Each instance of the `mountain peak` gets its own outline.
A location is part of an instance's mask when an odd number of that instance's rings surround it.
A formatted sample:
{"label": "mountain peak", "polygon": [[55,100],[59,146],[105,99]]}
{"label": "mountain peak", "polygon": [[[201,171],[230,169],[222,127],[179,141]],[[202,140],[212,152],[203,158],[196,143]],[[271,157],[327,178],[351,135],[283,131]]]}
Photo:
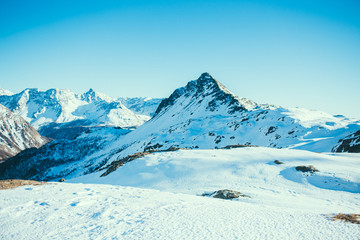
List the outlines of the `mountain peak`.
{"label": "mountain peak", "polygon": [[105,94],[98,92],[97,93],[94,89],[90,88],[86,93],[82,94],[82,100],[86,101],[90,103],[96,101],[101,101],[112,102],[113,100],[113,99]]}
{"label": "mountain peak", "polygon": [[236,112],[242,112],[253,108],[258,104],[246,99],[240,99],[223,85],[212,77],[212,76],[207,72],[201,74],[197,80],[190,81],[185,87],[179,88],[172,93],[169,98],[163,100],[156,111],[154,117],[165,111],[174,105],[179,101],[184,103],[179,103],[179,108],[183,105],[188,107],[192,106],[194,111],[197,112],[201,109],[212,112],[224,111],[230,114],[234,114]]}
{"label": "mountain peak", "polygon": [[91,93],[95,93],[95,92],[93,88],[90,88],[86,93],[90,94]]}
{"label": "mountain peak", "polygon": [[206,80],[211,79],[216,80],[207,72],[203,72],[205,73],[202,73],[200,77],[199,76],[198,80]]}

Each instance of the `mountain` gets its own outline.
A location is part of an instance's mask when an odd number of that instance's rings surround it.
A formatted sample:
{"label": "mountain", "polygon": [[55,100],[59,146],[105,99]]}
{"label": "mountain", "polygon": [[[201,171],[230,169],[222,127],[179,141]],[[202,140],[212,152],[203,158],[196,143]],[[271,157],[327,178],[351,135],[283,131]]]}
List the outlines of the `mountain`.
{"label": "mountain", "polygon": [[161,98],[153,98],[137,97],[135,98],[118,98],[119,101],[124,104],[127,108],[131,110],[135,113],[140,115],[144,115],[150,117],[154,115],[157,108],[163,99]]}
{"label": "mountain", "polygon": [[[95,171],[108,172],[141,155],[136,153],[180,148],[197,149],[232,148],[231,147],[256,145],[265,147],[282,148],[292,148],[320,152],[330,152],[335,145],[351,133],[360,130],[360,122],[348,119],[342,116],[333,116],[323,112],[298,108],[284,108],[277,106],[256,103],[250,100],[236,96],[208,73],[204,73],[196,80],[191,81],[184,87],[178,88],[167,98],[162,100],[151,120],[132,131],[114,138],[108,141],[103,141],[101,145],[101,155],[95,150],[88,150],[90,155],[77,158],[77,163],[73,164],[67,160],[54,162],[49,161],[51,171],[43,171],[42,175],[25,173],[28,178],[40,180],[48,180],[57,179],[61,174],[61,163],[66,170],[61,177],[74,177]],[[47,155],[39,149],[33,153],[31,158],[27,157],[13,161],[14,165],[9,164],[8,169],[15,169],[16,163],[25,160],[31,165],[31,159],[38,162],[50,158],[54,152],[46,151]],[[58,171],[51,170],[51,164],[56,164]],[[92,161],[88,159],[96,159],[96,167]],[[15,171],[9,177],[17,176]],[[82,170],[77,164],[81,162]],[[37,157],[38,153],[42,157]]]}
{"label": "mountain", "polygon": [[137,115],[127,108],[120,102],[104,94],[98,93],[91,89],[87,92],[83,94],[76,94],[69,90],[51,89],[45,91],[41,91],[37,89],[27,89],[19,93],[9,96],[4,95],[0,96],[0,103],[7,107],[16,114],[21,116],[44,135],[53,138],[57,138],[58,134],[48,134],[48,132],[54,133],[56,129],[63,127],[84,126],[105,126],[107,125],[121,127],[136,127],[142,124],[150,118],[142,115]]}
{"label": "mountain", "polygon": [[0,104],[0,106],[0,162],[6,159],[15,155],[21,151],[28,148],[37,148],[43,145],[50,140],[44,137],[43,137],[27,122],[22,118],[13,113],[8,109]]}
{"label": "mountain", "polygon": [[1,88],[0,89],[0,95],[13,95],[13,93],[11,91]]}
{"label": "mountain", "polygon": [[[268,147],[304,149],[314,151],[329,151],[339,140],[360,127],[360,121],[351,120],[341,116],[333,116],[323,112],[298,108],[284,108],[276,106],[263,104],[261,105],[244,98],[240,98],[235,95],[208,73],[204,73],[197,80],[191,81],[184,87],[175,90],[171,96],[161,102],[152,119],[133,132],[124,137],[121,141],[127,144],[131,143],[131,151],[126,151],[126,155],[130,152],[140,152],[145,150],[154,149],[164,150],[173,146],[191,148],[220,148],[230,145],[256,145]],[[123,145],[119,142],[114,147]]]}

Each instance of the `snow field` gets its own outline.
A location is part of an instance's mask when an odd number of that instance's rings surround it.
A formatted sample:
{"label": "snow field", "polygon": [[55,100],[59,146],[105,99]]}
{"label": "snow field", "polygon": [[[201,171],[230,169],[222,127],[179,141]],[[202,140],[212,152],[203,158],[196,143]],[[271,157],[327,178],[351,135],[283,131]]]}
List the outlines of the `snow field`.
{"label": "snow field", "polygon": [[281,208],[236,201],[232,201],[158,191],[147,189],[106,185],[56,183],[42,186],[26,186],[15,189],[0,191],[0,198],[1,205],[0,212],[1,225],[0,234],[0,239],[151,239],[357,239],[360,235],[360,229],[358,225],[332,221],[320,214],[298,209]]}
{"label": "snow field", "polygon": [[[104,172],[97,172],[68,180],[74,183],[100,183],[154,189],[170,192],[183,193],[194,195],[200,195],[206,191],[214,191],[222,189],[231,189],[251,196],[253,198],[240,200],[263,205],[302,209],[306,209],[320,213],[345,212],[360,212],[360,154],[333,154],[315,153],[301,150],[279,149],[255,147],[226,150],[182,150],[175,152],[154,153],[128,163],[105,177],[99,177]],[[320,172],[310,175],[296,171],[294,167],[302,165],[314,165]],[[274,159],[285,163],[280,165],[275,164]]]}

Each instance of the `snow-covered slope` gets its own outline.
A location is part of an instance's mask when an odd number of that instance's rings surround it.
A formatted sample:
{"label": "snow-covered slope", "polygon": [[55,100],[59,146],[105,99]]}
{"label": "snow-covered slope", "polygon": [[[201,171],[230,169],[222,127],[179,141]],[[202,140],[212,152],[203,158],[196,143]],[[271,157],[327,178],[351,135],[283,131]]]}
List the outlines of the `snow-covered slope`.
{"label": "snow-covered slope", "polygon": [[[236,190],[252,196],[263,204],[282,206],[288,204],[289,191],[301,192],[308,197],[313,199],[325,197],[329,199],[339,197],[334,195],[334,191],[345,196],[349,196],[348,201],[352,202],[350,196],[360,196],[346,193],[360,193],[360,154],[322,153],[317,153],[301,150],[254,147],[241,147],[230,149],[195,150],[182,150],[167,152],[156,152],[134,160],[127,163],[106,175],[101,171],[69,180],[76,183],[99,183],[146,188],[197,195],[207,191],[213,191],[226,188]],[[313,165],[319,172],[305,174],[294,169],[298,166],[308,166]],[[294,198],[291,204],[292,206],[304,204],[309,207],[311,203]],[[341,202],[334,203],[334,209]],[[304,187],[308,189],[303,193]],[[281,164],[275,164],[275,160]]]}
{"label": "snow-covered slope", "polygon": [[163,99],[161,98],[153,98],[137,97],[135,98],[118,98],[119,101],[124,104],[127,108],[131,110],[135,113],[140,115],[144,115],[150,117],[154,115],[157,108]]}
{"label": "snow-covered slope", "polygon": [[124,127],[131,127],[138,126],[144,123],[149,117],[135,114],[124,106],[121,102],[115,100],[109,97],[104,94],[98,93],[91,89],[87,92],[80,95],[76,94],[69,90],[50,89],[46,91],[41,91],[37,89],[26,89],[20,93],[9,96],[4,95],[0,97],[0,103],[4,105],[17,114],[21,116],[33,126],[38,129],[51,123],[67,123],[78,120],[82,120],[85,125],[89,126],[108,125]]}
{"label": "snow-covered slope", "polygon": [[[360,230],[359,225],[330,220],[330,216],[339,213],[359,213],[359,200],[360,169],[358,154],[321,154],[299,150],[249,147],[229,150],[182,150],[170,153],[156,153],[132,161],[105,177],[100,178],[94,174],[71,180],[72,183],[55,183],[39,186],[26,186],[15,189],[0,191],[0,201],[2,205],[0,211],[0,238],[5,239],[270,239],[360,239]],[[250,196],[232,201],[199,196],[202,192],[219,190],[230,189],[239,191]],[[313,174],[297,172],[295,167],[300,165],[313,165],[320,171]],[[88,182],[97,183],[110,183],[114,185],[90,184],[83,184]],[[277,160],[284,163],[277,166],[273,160]]]}
{"label": "snow-covered slope", "polygon": [[37,148],[49,141],[48,139],[43,137],[28,123],[22,118],[13,113],[8,109],[2,105],[0,105],[0,161],[13,156],[18,153],[22,150],[29,148]]}

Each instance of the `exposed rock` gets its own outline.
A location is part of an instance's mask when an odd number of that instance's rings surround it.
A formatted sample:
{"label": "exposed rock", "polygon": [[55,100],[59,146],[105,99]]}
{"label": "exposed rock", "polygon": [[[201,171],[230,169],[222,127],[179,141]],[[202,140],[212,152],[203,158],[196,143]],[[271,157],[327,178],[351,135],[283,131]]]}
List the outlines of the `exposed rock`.
{"label": "exposed rock", "polygon": [[236,144],[234,145],[228,145],[222,148],[223,149],[231,149],[236,148],[251,147],[259,147],[256,145],[246,145],[240,144]]}
{"label": "exposed rock", "polygon": [[236,96],[229,91],[226,87],[216,80],[208,73],[203,73],[197,80],[191,81],[184,87],[175,90],[169,98],[162,100],[154,115],[154,117],[158,115],[170,107],[174,105],[176,100],[182,96],[192,97],[193,99],[197,99],[199,104],[202,102],[201,98],[207,96],[211,96],[212,100],[207,103],[206,109],[212,112],[220,105],[226,105],[228,113],[232,114],[236,112],[246,111],[256,106],[257,104],[249,100],[245,99],[241,99]]}
{"label": "exposed rock", "polygon": [[51,140],[42,136],[27,122],[21,117],[13,113],[8,109],[0,104],[0,162],[13,156],[25,149],[32,148],[36,148],[40,147]]}
{"label": "exposed rock", "polygon": [[283,164],[284,164],[284,163],[278,160],[275,160],[274,163],[278,165]]}
{"label": "exposed rock", "polygon": [[300,172],[306,173],[308,172],[312,174],[315,172],[319,172],[320,171],[313,166],[311,165],[308,166],[297,166],[295,169],[298,171],[302,171]]}
{"label": "exposed rock", "polygon": [[203,193],[202,196],[212,197],[214,198],[229,199],[233,199],[241,197],[251,198],[251,197],[247,195],[237,191],[226,189],[222,190],[220,190],[208,193]]}
{"label": "exposed rock", "polygon": [[334,152],[345,152],[356,153],[360,153],[360,130],[350,135],[349,135],[343,139],[339,140],[338,144],[331,150]]}

